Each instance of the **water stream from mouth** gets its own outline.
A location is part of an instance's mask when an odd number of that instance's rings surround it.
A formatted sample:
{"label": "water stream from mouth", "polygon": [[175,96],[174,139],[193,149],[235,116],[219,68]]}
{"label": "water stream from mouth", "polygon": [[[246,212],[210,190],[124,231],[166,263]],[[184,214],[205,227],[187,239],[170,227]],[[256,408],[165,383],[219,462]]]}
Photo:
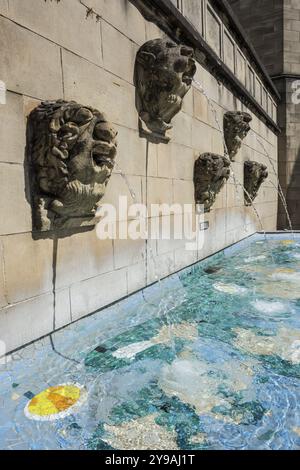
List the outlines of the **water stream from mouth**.
{"label": "water stream from mouth", "polygon": [[[159,271],[158,266],[157,260],[154,254],[151,244],[147,237],[146,242],[145,264],[146,268],[147,282],[148,285],[148,253],[153,266],[154,282],[157,282],[161,293],[161,298],[158,309],[160,313],[163,323],[166,322],[167,327],[168,327],[170,340],[172,347],[175,343],[175,337],[172,332],[172,322],[171,318],[169,314],[170,307],[170,299],[164,299],[163,293],[163,289],[161,284],[162,278]],[[137,197],[135,192],[129,182],[125,174],[117,163],[115,165],[119,174],[120,174],[125,182],[131,196],[133,203],[137,203]],[[148,175],[148,166],[149,142],[147,142],[146,155],[146,205],[148,208],[148,195],[147,197],[148,189],[148,185],[147,181]]]}

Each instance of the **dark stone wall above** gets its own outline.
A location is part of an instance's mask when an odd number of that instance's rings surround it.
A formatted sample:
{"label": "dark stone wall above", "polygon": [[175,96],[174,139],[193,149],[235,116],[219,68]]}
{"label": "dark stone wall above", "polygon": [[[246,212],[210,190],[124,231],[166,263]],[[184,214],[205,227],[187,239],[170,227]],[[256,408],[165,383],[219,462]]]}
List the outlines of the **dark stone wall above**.
{"label": "dark stone wall above", "polygon": [[283,72],[283,0],[228,0],[229,3],[249,37],[256,51],[270,75],[279,74]]}

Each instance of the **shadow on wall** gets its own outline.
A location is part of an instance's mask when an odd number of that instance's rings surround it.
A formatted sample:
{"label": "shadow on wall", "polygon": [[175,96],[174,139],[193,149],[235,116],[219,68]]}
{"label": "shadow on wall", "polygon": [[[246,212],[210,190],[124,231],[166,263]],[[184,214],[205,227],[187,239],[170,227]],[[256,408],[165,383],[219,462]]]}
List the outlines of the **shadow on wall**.
{"label": "shadow on wall", "polygon": [[299,145],[297,158],[294,164],[293,169],[290,180],[287,190],[287,198],[286,196],[288,208],[290,214],[292,225],[294,230],[300,230],[300,147]]}

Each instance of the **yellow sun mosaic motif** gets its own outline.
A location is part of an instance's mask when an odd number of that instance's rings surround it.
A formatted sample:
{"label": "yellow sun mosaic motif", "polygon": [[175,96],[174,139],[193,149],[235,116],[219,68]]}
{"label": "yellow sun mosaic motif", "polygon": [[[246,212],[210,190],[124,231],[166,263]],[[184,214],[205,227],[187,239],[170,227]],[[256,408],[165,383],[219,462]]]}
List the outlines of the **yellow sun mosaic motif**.
{"label": "yellow sun mosaic motif", "polygon": [[36,395],[29,401],[24,410],[25,415],[27,418],[41,421],[49,421],[63,418],[68,415],[75,412],[79,406],[81,406],[88,396],[83,386],[76,384],[70,384],[68,383],[50,387]]}

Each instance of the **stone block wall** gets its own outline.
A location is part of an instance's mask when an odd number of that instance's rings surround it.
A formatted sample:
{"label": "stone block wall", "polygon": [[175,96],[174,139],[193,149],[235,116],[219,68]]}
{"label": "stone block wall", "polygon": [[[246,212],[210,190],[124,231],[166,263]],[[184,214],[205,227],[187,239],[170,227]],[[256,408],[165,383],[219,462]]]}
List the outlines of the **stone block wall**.
{"label": "stone block wall", "polygon": [[[206,99],[194,85],[185,97],[183,109],[175,118],[171,141],[168,145],[147,143],[145,139],[139,137],[133,78],[135,57],[138,49],[146,40],[164,36],[163,32],[145,19],[128,0],[63,0],[59,2],[40,0],[0,0],[0,79],[7,85],[6,105],[0,105],[0,173],[1,191],[0,214],[0,340],[5,342],[7,351],[13,350],[154,282],[158,277],[163,277],[197,261],[261,229],[253,209],[244,206],[242,186],[235,187],[232,177],[220,193],[212,210],[206,217],[209,222],[203,249],[195,251],[185,251],[185,240],[98,240],[95,230],[57,239],[57,244],[50,238],[33,239],[31,229],[31,209],[26,198],[24,162],[26,139],[26,121],[29,113],[42,100],[63,98],[92,106],[104,112],[118,130],[117,165],[109,182],[103,202],[116,204],[120,195],[131,197],[128,185],[135,194],[134,202],[153,203],[194,203],[193,168],[195,159],[203,152],[223,153],[222,136]],[[265,230],[275,230],[277,213],[276,175],[257,138],[263,142],[275,168],[277,164],[277,136],[253,113],[252,128],[233,166],[237,181],[243,182],[243,161],[248,158],[267,164],[271,176],[262,186],[256,205]],[[232,93],[198,63],[196,78],[202,84],[213,101],[220,123],[226,110],[248,110]]]}

